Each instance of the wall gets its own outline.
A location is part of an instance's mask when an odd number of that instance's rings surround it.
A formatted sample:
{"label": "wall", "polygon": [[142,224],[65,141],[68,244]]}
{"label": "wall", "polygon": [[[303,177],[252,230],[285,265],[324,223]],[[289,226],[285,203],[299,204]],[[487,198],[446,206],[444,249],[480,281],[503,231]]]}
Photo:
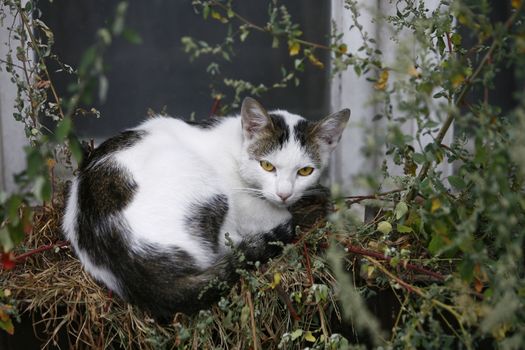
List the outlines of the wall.
{"label": "wall", "polygon": [[[14,106],[13,107],[16,96],[16,86],[10,80],[10,74],[2,70],[0,73],[0,189],[9,192],[15,190],[15,184],[12,176],[25,168],[25,157],[23,148],[27,143],[25,136],[23,124],[13,119]],[[0,59],[4,61],[9,51],[7,44],[9,33],[5,26],[13,24],[13,17],[8,15],[3,20],[3,24],[0,28]],[[14,64],[21,63],[14,58]]]}

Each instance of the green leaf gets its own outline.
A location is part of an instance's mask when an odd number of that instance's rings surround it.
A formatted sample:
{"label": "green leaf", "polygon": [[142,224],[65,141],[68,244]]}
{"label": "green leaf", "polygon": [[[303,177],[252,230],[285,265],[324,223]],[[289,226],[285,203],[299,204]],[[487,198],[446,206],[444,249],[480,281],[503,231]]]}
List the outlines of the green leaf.
{"label": "green leaf", "polygon": [[244,42],[250,33],[250,31],[246,29],[242,31],[240,35],[240,41],[243,42]]}
{"label": "green leaf", "polygon": [[411,227],[403,225],[398,224],[397,227],[397,231],[400,233],[408,233],[413,232],[413,229]]}
{"label": "green leaf", "polygon": [[142,44],[143,41],[141,36],[134,30],[129,28],[125,28],[122,33],[122,37],[130,43],[136,45]]}
{"label": "green leaf", "polygon": [[98,94],[99,100],[102,104],[103,103],[106,101],[107,93],[109,87],[109,83],[108,80],[105,75],[100,75],[99,78],[99,83]]}
{"label": "green leaf", "polygon": [[460,34],[456,33],[455,33],[451,35],[451,42],[456,46],[457,46],[461,45],[462,37]]}
{"label": "green leaf", "polygon": [[77,162],[79,164],[81,163],[83,156],[82,148],[77,138],[72,135],[71,134],[68,138],[69,144],[69,148],[74,158]]}
{"label": "green leaf", "polygon": [[250,316],[250,309],[248,305],[246,305],[241,309],[241,313],[240,318],[241,324],[245,324],[247,323]]}
{"label": "green leaf", "polygon": [[127,10],[128,4],[126,1],[122,1],[117,5],[115,18],[112,26],[112,30],[113,34],[117,36],[121,34],[124,28],[125,16]]}
{"label": "green leaf", "polygon": [[303,335],[303,331],[302,329],[298,329],[296,330],[291,333],[291,337],[292,341],[293,341],[302,336]]}
{"label": "green leaf", "polygon": [[108,29],[104,28],[102,28],[98,30],[97,34],[102,41],[105,45],[110,45],[112,40],[111,34]]}
{"label": "green leaf", "polygon": [[25,237],[22,224],[20,222],[16,225],[8,225],[8,229],[11,240],[15,246],[21,242],[22,242]]}
{"label": "green leaf", "polygon": [[14,244],[8,231],[6,227],[0,229],[0,243],[3,248],[4,253],[5,252],[9,252],[14,246]]}
{"label": "green leaf", "polygon": [[27,156],[27,174],[29,178],[33,178],[39,174],[42,170],[44,165],[44,161],[42,155],[41,155],[39,150],[35,148],[31,148],[28,155]]}
{"label": "green leaf", "polygon": [[418,164],[422,164],[426,162],[426,156],[420,153],[414,153],[412,156],[413,160]]}
{"label": "green leaf", "polygon": [[55,131],[55,135],[58,142],[61,143],[65,140],[70,131],[72,126],[72,122],[71,118],[67,117],[66,117],[58,123]]}
{"label": "green leaf", "polygon": [[458,270],[463,280],[467,282],[471,282],[474,276],[474,264],[472,260],[467,258],[460,263]]}
{"label": "green leaf", "polygon": [[387,221],[380,221],[377,226],[377,230],[383,233],[383,234],[387,234],[391,232],[392,230],[392,225]]}
{"label": "green leaf", "polygon": [[434,234],[428,246],[428,250],[434,255],[438,254],[441,249],[445,247],[445,243],[443,239],[440,235],[436,234]]}
{"label": "green leaf", "polygon": [[448,181],[450,184],[451,185],[458,190],[462,190],[462,189],[466,188],[466,184],[464,180],[460,177],[455,175],[452,175],[448,177]]}
{"label": "green leaf", "polygon": [[206,4],[203,8],[203,18],[206,19],[208,18],[210,11],[210,6]]}
{"label": "green leaf", "polygon": [[[88,73],[88,71],[95,61],[97,55],[97,51],[95,46],[90,46],[84,53],[81,58],[79,66],[78,71],[79,76],[82,76]],[[77,86],[75,83],[75,87]]]}
{"label": "green leaf", "polygon": [[406,203],[402,201],[398,203],[395,208],[395,215],[397,220],[401,219],[408,211],[408,207]]}
{"label": "green leaf", "polygon": [[9,335],[13,335],[14,333],[14,326],[11,319],[8,315],[7,318],[8,319],[0,319],[0,329],[2,329],[6,331]]}
{"label": "green leaf", "polygon": [[12,222],[16,222],[18,219],[18,210],[23,201],[22,202],[22,198],[18,195],[12,195],[7,201],[6,206],[7,214],[7,218]]}

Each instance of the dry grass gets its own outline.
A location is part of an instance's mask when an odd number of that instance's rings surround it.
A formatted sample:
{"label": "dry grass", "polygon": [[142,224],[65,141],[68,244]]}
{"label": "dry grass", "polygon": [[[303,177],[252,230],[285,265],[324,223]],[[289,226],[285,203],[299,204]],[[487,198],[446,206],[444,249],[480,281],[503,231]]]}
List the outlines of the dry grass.
{"label": "dry grass", "polygon": [[[27,237],[22,254],[44,246],[54,245],[51,249],[33,254],[17,264],[16,268],[0,277],[3,288],[9,288],[19,302],[20,311],[41,317],[46,336],[45,345],[56,344],[60,333],[67,333],[70,346],[76,348],[99,348],[112,347],[152,349],[157,347],[197,349],[216,347],[232,349],[276,349],[283,334],[299,327],[307,329],[316,327],[328,335],[328,314],[336,310],[332,295],[323,308],[307,298],[313,282],[334,286],[335,280],[326,269],[314,267],[317,257],[313,250],[307,251],[305,239],[321,225],[318,220],[326,205],[326,200],[301,206],[296,213],[302,222],[309,223],[302,230],[307,233],[285,255],[254,271],[245,273],[224,300],[210,310],[192,317],[178,314],[169,325],[160,325],[138,309],[124,302],[99,285],[87,275],[68,246],[59,247],[53,244],[62,239],[58,225],[61,211],[58,207],[43,207],[35,216],[33,233]],[[292,292],[302,293],[303,299],[299,304],[289,298]],[[271,284],[276,274],[281,276],[280,284],[272,289]]]}

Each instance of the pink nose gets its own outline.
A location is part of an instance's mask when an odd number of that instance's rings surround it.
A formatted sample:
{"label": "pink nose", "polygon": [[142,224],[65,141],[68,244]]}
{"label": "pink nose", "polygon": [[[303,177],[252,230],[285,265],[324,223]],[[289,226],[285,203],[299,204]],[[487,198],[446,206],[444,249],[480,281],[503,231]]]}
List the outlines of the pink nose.
{"label": "pink nose", "polygon": [[291,193],[277,193],[277,194],[282,200],[284,203],[291,195]]}

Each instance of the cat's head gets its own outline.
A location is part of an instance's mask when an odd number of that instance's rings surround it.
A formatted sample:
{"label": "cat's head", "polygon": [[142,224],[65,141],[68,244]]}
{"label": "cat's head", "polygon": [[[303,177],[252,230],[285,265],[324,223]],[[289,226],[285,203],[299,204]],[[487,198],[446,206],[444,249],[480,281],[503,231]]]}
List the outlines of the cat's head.
{"label": "cat's head", "polygon": [[335,148],[339,141],[350,116],[350,109],[345,109],[333,114],[317,122],[311,122],[297,115],[279,110],[268,112],[254,99],[248,97],[243,100],[241,115],[243,135],[243,146],[240,172],[243,179],[251,189],[252,193],[256,194],[279,206],[289,206],[308,193],[310,189],[316,185],[324,168],[328,165],[331,153]]}

